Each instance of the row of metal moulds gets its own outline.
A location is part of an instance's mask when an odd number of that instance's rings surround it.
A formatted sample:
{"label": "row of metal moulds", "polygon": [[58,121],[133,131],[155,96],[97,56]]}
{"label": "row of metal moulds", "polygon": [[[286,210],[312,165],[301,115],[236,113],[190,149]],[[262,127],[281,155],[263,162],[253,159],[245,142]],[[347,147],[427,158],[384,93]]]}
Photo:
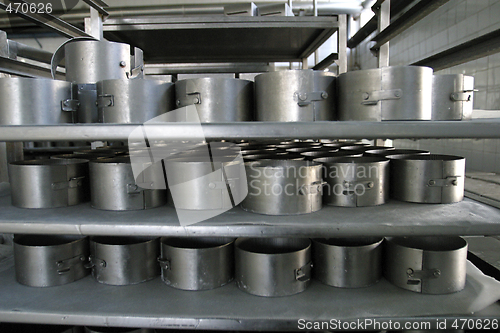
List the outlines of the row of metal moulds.
{"label": "row of metal moulds", "polygon": [[[127,44],[78,38],[70,40],[62,44],[54,54],[52,61],[52,71],[54,75],[58,64],[65,58],[66,81],[28,78],[0,78],[0,125],[39,125],[71,123],[144,123],[178,108],[195,105],[200,122],[274,121],[279,122],[299,122],[345,120],[458,120],[470,118],[472,112],[474,83],[473,77],[461,75],[434,75],[432,68],[412,66],[399,66],[355,71],[342,74],[338,77],[329,72],[309,70],[289,70],[264,73],[256,76],[254,81],[230,78],[210,77],[180,80],[174,83],[144,78],[142,51]],[[186,121],[183,116],[171,113],[172,117],[160,119],[171,121]]]}
{"label": "row of metal moulds", "polygon": [[[170,195],[178,211],[225,211],[237,205],[250,212],[271,215],[294,215],[316,212],[322,208],[323,204],[344,207],[359,207],[385,204],[390,197],[403,201],[425,203],[450,203],[462,201],[464,194],[465,158],[449,155],[435,155],[423,150],[405,150],[361,144],[330,142],[284,142],[280,143],[214,143],[197,146],[189,151],[152,163],[149,155],[156,155],[155,150],[99,149],[52,156],[48,159],[11,162],[9,172],[13,205],[22,208],[51,208],[75,205],[90,200],[93,208],[118,211],[155,208],[167,204]],[[155,148],[164,154],[165,148]]]}
{"label": "row of metal moulds", "polygon": [[165,285],[182,290],[207,290],[224,286],[234,279],[239,289],[253,295],[268,297],[289,296],[306,290],[312,278],[330,286],[342,288],[363,288],[377,283],[383,275],[388,281],[399,287],[415,292],[431,294],[444,294],[457,292],[464,289],[466,278],[467,243],[462,237],[404,237],[383,239],[374,237],[309,239],[305,238],[249,238],[199,237],[195,238],[167,237],[160,238],[95,236],[15,235],[14,244],[15,274],[18,283],[34,287],[50,287],[71,283],[90,274],[99,283],[122,286],[136,284],[151,280],[160,275]]}

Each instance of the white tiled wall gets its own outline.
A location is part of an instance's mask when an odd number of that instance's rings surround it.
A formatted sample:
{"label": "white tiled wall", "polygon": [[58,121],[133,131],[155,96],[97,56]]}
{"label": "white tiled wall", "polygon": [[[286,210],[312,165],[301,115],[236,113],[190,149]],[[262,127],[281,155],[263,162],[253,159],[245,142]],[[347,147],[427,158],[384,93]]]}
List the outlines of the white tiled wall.
{"label": "white tiled wall", "polygon": [[[500,28],[500,0],[451,0],[417,23],[397,37],[390,41],[390,65],[407,65],[492,31]],[[500,173],[500,139],[442,139],[440,140],[395,140],[393,144],[397,147],[427,149],[434,153],[453,154],[467,157],[467,169]],[[475,88],[479,90],[474,95],[474,109],[493,110],[500,110],[500,52],[477,60],[436,72],[440,74],[453,74],[460,73],[475,76]],[[364,69],[377,67],[376,59],[371,53],[369,49],[373,44],[368,37],[356,50],[351,57],[350,67]]]}

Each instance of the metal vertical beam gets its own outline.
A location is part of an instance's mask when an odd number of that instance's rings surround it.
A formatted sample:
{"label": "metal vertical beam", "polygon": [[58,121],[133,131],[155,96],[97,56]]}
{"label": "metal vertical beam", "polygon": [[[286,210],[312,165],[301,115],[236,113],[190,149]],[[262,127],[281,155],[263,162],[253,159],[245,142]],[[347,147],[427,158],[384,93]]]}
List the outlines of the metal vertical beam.
{"label": "metal vertical beam", "polygon": [[90,18],[85,18],[84,22],[85,26],[85,32],[97,39],[102,40],[103,38],[103,17],[96,9],[92,8],[90,8]]}
{"label": "metal vertical beam", "polygon": [[[380,8],[378,10],[378,32],[381,32],[390,25],[390,0],[385,0],[380,4]],[[384,67],[389,66],[389,40],[387,42],[381,45],[378,50],[378,67]]]}
{"label": "metal vertical beam", "polygon": [[[318,16],[318,7],[317,0],[313,0],[313,16],[316,17]],[[318,64],[319,62],[319,52],[317,48],[314,53],[314,65]]]}
{"label": "metal vertical beam", "polygon": [[308,69],[308,58],[302,58],[302,69]]}
{"label": "metal vertical beam", "polygon": [[338,74],[341,74],[347,72],[347,14],[343,14],[338,16],[339,28],[337,33],[338,35],[338,43],[337,47],[338,57],[337,63],[338,67]]}

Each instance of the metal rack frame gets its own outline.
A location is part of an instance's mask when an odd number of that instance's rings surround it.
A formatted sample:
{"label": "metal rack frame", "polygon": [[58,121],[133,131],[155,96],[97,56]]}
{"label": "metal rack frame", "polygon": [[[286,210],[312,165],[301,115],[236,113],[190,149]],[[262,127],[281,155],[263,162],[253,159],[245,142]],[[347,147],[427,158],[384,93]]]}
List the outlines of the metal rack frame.
{"label": "metal rack frame", "polygon": [[[191,293],[172,289],[162,285],[159,279],[140,285],[122,288],[98,285],[89,278],[62,287],[37,289],[20,286],[15,282],[12,268],[0,269],[0,282],[5,295],[0,311],[0,321],[77,325],[96,325],[199,329],[272,330],[295,329],[298,316],[320,319],[352,319],[357,311],[343,311],[332,299],[344,299],[351,292],[350,304],[370,291],[339,290],[315,283],[304,293],[288,298],[265,299],[251,296],[237,290],[234,284],[208,292]],[[500,233],[500,210],[468,199],[452,205],[432,205],[412,204],[393,201],[383,206],[351,209],[327,207],[317,213],[301,216],[266,216],[248,213],[236,208],[208,221],[185,227],[178,225],[174,209],[167,206],[152,210],[121,213],[95,210],[85,204],[72,207],[33,211],[11,207],[8,195],[0,198],[0,232],[11,233],[106,235],[249,236],[280,236],[299,237],[375,235],[480,235]],[[283,31],[298,29],[295,37],[302,40],[300,47],[283,50],[265,49],[261,57],[251,52],[248,58],[238,57],[239,49],[224,58],[209,52],[201,61],[217,63],[203,66],[204,70],[242,72],[257,68],[265,68],[269,61],[299,61],[311,54],[333,33],[343,27],[333,17],[257,18],[206,18],[202,20],[185,18],[149,18],[137,19],[109,19],[103,25],[104,37],[140,46],[138,36],[146,32],[159,29],[185,38],[185,32],[234,33],[249,28],[261,34],[274,30]],[[345,122],[277,123],[251,122],[201,125],[207,139],[292,139],[361,138],[499,138],[500,118],[459,122],[415,122],[405,121],[383,122]],[[126,140],[133,129],[140,125],[70,124],[49,126],[0,126],[0,141],[71,141]],[[148,125],[148,139],[181,140],[198,125],[186,123]],[[164,69],[154,69],[154,75],[181,73],[186,62],[199,61],[195,56],[201,49],[196,47],[190,57],[150,55],[151,62],[161,63],[182,60],[183,64]],[[474,315],[465,314],[426,316],[430,321],[442,318],[496,318],[500,312],[500,306],[496,304]],[[377,319],[404,322],[421,320],[404,315],[396,317],[385,315]],[[345,67],[345,46],[338,55],[332,55],[324,64],[339,58],[339,67]],[[420,296],[393,287],[384,281],[374,288],[386,288],[410,296]],[[230,311],[233,305],[228,299],[238,300],[238,313]],[[151,304],[140,309],[131,301]],[[264,309],[252,316],[252,309]],[[289,313],[290,303],[296,304]],[[265,309],[275,309],[270,315]],[[280,318],[272,320],[272,314]]]}

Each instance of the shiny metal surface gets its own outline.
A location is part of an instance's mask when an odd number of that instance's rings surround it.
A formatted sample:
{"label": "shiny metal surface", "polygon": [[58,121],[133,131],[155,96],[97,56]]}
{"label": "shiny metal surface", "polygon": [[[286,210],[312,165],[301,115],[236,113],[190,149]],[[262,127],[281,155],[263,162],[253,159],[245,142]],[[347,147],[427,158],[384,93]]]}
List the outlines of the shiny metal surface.
{"label": "shiny metal surface", "polygon": [[451,155],[444,155],[429,154],[425,155],[414,155],[391,160],[391,196],[395,199],[404,201],[426,203],[453,203],[463,200],[464,194],[465,168],[465,158]]}
{"label": "shiny metal surface", "polygon": [[431,120],[432,94],[432,81],[433,73],[432,68],[412,66],[394,66],[348,72],[340,75],[338,79],[339,91],[338,115],[340,120],[380,121],[385,120]]}
{"label": "shiny metal surface", "polygon": [[404,237],[386,238],[383,273],[385,278],[397,286],[411,291],[429,294],[445,294],[457,292],[464,288],[466,280],[467,242],[461,237],[431,236],[427,237]]}
{"label": "shiny metal surface", "polygon": [[323,189],[323,203],[328,205],[350,207],[358,207],[380,205],[386,203],[389,198],[389,160],[379,157],[358,157],[328,158],[313,160],[323,164],[323,179],[327,182]]}
{"label": "shiny metal surface", "polygon": [[234,273],[234,238],[218,237],[196,237],[191,238],[181,237],[163,237],[161,240],[161,256],[158,260],[162,269],[162,280],[168,285],[175,288],[186,290],[205,290],[220,287],[228,283],[233,279]]}
{"label": "shiny metal surface", "polygon": [[391,150],[377,148],[375,149],[371,149],[364,151],[363,155],[368,156],[375,156],[384,157],[389,159],[396,158],[402,158],[408,156],[415,155],[430,154],[430,152],[425,150],[409,149],[389,149]]}
{"label": "shiny metal surface", "polygon": [[77,159],[94,160],[104,158],[111,158],[115,156],[114,154],[106,153],[94,153],[96,154],[90,153],[86,153],[84,154],[66,154],[54,155],[49,158],[52,159]]}
{"label": "shiny metal surface", "polygon": [[[206,140],[240,140],[244,139],[261,140],[285,139],[292,137],[301,139],[342,137],[348,139],[353,139],[361,137],[368,139],[378,139],[382,132],[385,139],[407,138],[497,138],[500,127],[500,119],[477,119],[466,123],[453,121],[427,122],[402,121],[380,122],[305,122],[298,125],[293,122],[284,123],[264,122],[259,123],[251,122],[217,123],[205,123],[201,125]],[[84,139],[91,141],[100,140],[121,141],[128,140],[131,132],[138,127],[134,124],[107,125],[98,124],[79,125],[76,131],[74,125],[40,125],[35,127],[31,126],[0,126],[0,141],[76,141]],[[199,131],[200,124],[172,122],[174,123],[148,124],[148,140],[191,140],[193,132]]]}
{"label": "shiny metal surface", "polygon": [[72,92],[71,83],[63,81],[47,79],[39,79],[14,77],[12,78],[0,78],[0,121],[0,125],[50,125],[64,123],[72,123],[76,121],[76,114],[77,106],[75,101],[72,96]]}
{"label": "shiny metal surface", "polygon": [[223,122],[246,121],[253,120],[254,104],[254,83],[248,80],[225,78],[198,78],[194,79],[179,80],[175,84],[176,103],[177,107],[183,107],[189,105],[195,105],[201,122]]}
{"label": "shiny metal surface", "polygon": [[[79,40],[63,45],[65,56],[66,81],[78,83],[97,83],[98,81],[116,79],[127,79],[133,76],[132,70],[134,69],[131,54],[133,53],[129,44],[105,41]],[[140,62],[138,58],[136,62]],[[136,55],[139,56],[140,52]]]}
{"label": "shiny metal surface", "polygon": [[321,158],[328,158],[330,157],[333,158],[328,160],[331,161],[335,158],[340,159],[338,158],[347,157],[360,157],[363,155],[361,152],[351,151],[331,150],[333,151],[329,151],[307,152],[301,153],[305,158],[307,160],[311,160],[320,163],[322,162]]}
{"label": "shiny metal surface", "polygon": [[335,120],[335,111],[333,107],[335,104],[335,83],[336,77],[328,73],[310,70],[287,70],[261,74],[255,77],[256,111],[256,120],[261,121],[276,121],[285,122],[308,121]]}
{"label": "shiny metal surface", "polygon": [[248,194],[241,204],[241,208],[250,212],[269,215],[293,215],[311,213],[322,209],[322,202],[321,197],[323,184],[320,164],[308,161],[286,160],[262,160],[255,162],[249,162],[245,163],[248,186]]}
{"label": "shiny metal surface", "polygon": [[313,257],[314,267],[313,274],[314,278],[328,285],[344,288],[360,288],[372,285],[379,281],[382,275],[382,246],[383,238],[371,237],[361,237],[359,238],[318,238],[312,240],[313,246]]}
{"label": "shiny metal surface", "polygon": [[159,238],[143,237],[130,237],[96,236],[90,238],[90,265],[92,269],[92,275],[97,282],[112,285],[126,285],[137,284],[152,279],[160,274],[160,269],[157,262],[157,259],[160,253]]}
{"label": "shiny metal surface", "polygon": [[73,84],[72,86],[74,95],[78,101],[79,105],[77,113],[77,123],[98,123],[98,110],[96,102],[97,102],[97,87],[95,83],[93,84]]}
{"label": "shiny metal surface", "polygon": [[190,156],[184,155],[180,158],[166,160],[165,164],[170,190],[174,189],[175,198],[174,199],[176,209],[191,210],[227,210],[234,206],[233,202],[238,204],[242,199],[240,196],[239,190],[246,181],[242,176],[244,168],[243,161],[235,156],[218,156],[212,148],[212,159],[208,154],[208,150],[205,156]]}
{"label": "shiny metal surface", "polygon": [[88,263],[89,250],[88,238],[83,236],[43,235],[15,235],[14,240],[14,250],[16,281],[24,285],[35,287],[46,287],[62,285],[81,279],[91,272],[84,266]]}
{"label": "shiny metal surface", "polygon": [[270,297],[285,296],[296,294],[305,290],[310,283],[312,263],[311,260],[311,240],[303,238],[238,238],[235,243],[235,277],[238,287],[242,290],[254,295]]}
{"label": "shiny metal surface", "polygon": [[446,75],[433,75],[433,82],[432,105],[432,120],[466,120],[470,119],[472,115],[473,105],[474,77],[461,74],[448,74]]}
{"label": "shiny metal surface", "polygon": [[11,185],[12,205],[22,208],[50,208],[70,206],[75,205],[89,200],[89,181],[88,160],[80,159],[45,159],[43,160],[30,160],[13,162],[9,164],[9,177]]}
{"label": "shiny metal surface", "polygon": [[173,83],[158,80],[142,79],[121,79],[117,80],[106,80],[97,82],[97,91],[98,121],[102,123],[143,123],[175,108],[174,87]]}
{"label": "shiny metal surface", "polygon": [[155,331],[154,329],[140,328],[132,328],[110,327],[94,327],[86,326],[88,327],[84,327],[84,332],[87,333],[154,333]]}
{"label": "shiny metal surface", "polygon": [[[129,157],[116,157],[112,158],[94,160],[90,162],[91,207],[106,210],[137,210],[153,208],[164,205],[167,201],[166,184],[161,163],[152,164],[149,162],[143,162],[148,167],[138,176],[142,179],[135,180],[132,167]],[[164,188],[162,189],[146,189],[148,188]]]}

